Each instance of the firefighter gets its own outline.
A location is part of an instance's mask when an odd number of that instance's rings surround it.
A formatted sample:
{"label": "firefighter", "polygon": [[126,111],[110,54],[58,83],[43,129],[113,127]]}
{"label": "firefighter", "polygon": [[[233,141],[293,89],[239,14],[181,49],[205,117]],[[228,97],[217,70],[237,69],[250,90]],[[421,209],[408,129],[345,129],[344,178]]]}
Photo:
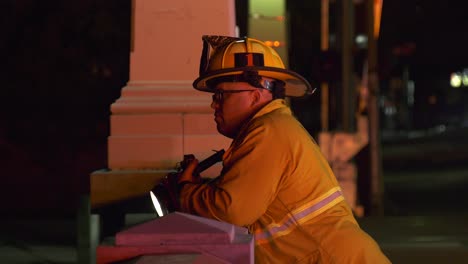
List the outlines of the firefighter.
{"label": "firefighter", "polygon": [[192,83],[195,89],[213,94],[211,106],[214,110],[214,117],[219,133],[234,140],[223,156],[223,168],[219,177],[209,182],[204,182],[192,174],[198,163],[196,159],[182,172],[179,181],[180,211],[246,227],[255,240],[255,263],[390,263],[375,241],[359,227],[331,169],[314,140],[297,120],[284,100],[285,96],[300,97],[312,93],[313,89],[307,80],[298,74],[285,68],[280,57],[273,49],[256,39],[219,36],[203,36],[203,48],[200,65],[200,76]]}

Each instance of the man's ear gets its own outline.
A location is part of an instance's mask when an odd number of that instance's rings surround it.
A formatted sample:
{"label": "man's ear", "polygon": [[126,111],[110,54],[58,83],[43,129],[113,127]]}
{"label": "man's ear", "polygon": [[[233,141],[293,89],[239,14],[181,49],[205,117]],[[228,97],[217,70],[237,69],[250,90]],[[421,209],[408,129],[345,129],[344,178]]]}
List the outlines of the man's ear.
{"label": "man's ear", "polygon": [[255,106],[259,104],[260,102],[261,104],[261,97],[262,99],[261,92],[259,89],[254,89],[256,90],[252,92],[252,97],[251,106]]}

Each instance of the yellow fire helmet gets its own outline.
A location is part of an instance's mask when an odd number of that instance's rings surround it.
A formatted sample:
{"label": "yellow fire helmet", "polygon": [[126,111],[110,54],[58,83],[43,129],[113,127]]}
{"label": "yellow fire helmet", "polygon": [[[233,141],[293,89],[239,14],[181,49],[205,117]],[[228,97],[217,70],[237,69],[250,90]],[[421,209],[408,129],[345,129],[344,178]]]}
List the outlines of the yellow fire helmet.
{"label": "yellow fire helmet", "polygon": [[300,97],[308,94],[312,94],[314,90],[308,81],[296,72],[286,69],[280,57],[276,51],[261,41],[251,38],[240,38],[225,36],[220,36],[206,35],[202,37],[203,43],[203,47],[200,64],[199,76],[193,83],[193,87],[198,90],[208,92],[214,92],[214,87],[207,86],[207,81],[222,77],[234,75],[240,75],[246,72],[257,72],[258,76],[268,77],[285,82],[285,95],[292,97]]}

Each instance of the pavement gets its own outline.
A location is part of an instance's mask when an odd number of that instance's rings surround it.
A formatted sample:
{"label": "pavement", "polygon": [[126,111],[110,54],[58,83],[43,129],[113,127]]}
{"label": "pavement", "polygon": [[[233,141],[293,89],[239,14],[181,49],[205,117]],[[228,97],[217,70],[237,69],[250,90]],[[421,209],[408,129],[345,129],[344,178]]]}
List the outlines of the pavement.
{"label": "pavement", "polygon": [[449,263],[458,264],[467,263],[468,255],[468,215],[442,215],[436,216],[402,216],[367,218],[359,219],[362,228],[368,232],[379,244],[384,252],[393,263],[399,263],[403,264],[410,263]]}
{"label": "pavement", "polygon": [[10,218],[4,216],[0,222],[0,263],[5,264],[68,264],[77,263],[76,233],[77,227],[75,219],[65,218],[50,218],[26,219]]}

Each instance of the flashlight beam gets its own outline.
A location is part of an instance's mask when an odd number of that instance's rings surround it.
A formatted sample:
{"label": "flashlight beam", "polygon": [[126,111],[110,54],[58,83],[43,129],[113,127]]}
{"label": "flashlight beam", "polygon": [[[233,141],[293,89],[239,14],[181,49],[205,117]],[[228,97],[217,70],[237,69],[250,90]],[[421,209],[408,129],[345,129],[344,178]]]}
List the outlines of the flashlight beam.
{"label": "flashlight beam", "polygon": [[153,203],[153,205],[159,217],[162,217],[164,215],[160,204],[157,198],[151,190],[150,193],[151,199]]}

